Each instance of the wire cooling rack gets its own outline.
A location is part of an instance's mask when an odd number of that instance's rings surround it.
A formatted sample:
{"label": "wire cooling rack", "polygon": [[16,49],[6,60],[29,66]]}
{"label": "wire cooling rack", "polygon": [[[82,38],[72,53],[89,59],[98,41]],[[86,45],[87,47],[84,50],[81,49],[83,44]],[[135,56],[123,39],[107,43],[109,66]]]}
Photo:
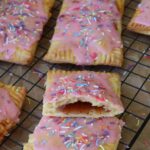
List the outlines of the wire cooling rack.
{"label": "wire cooling rack", "polygon": [[58,65],[47,63],[42,60],[43,57],[46,53],[50,44],[49,40],[51,39],[57,16],[59,12],[62,2],[61,0],[57,0],[53,9],[53,15],[48,24],[46,25],[43,36],[39,44],[36,56],[34,62],[29,66],[22,66],[1,62],[0,63],[0,80],[6,83],[17,85],[22,85],[26,87],[28,91],[27,99],[24,106],[21,117],[20,123],[11,132],[5,139],[0,146],[0,150],[22,150],[23,143],[27,142],[29,134],[32,133],[35,127],[38,123],[41,117],[42,103],[42,98],[44,91],[44,85],[46,73],[49,69],[55,68],[68,69],[83,69],[101,71],[112,71],[119,72],[122,76],[122,99],[125,108],[125,112],[120,116],[126,123],[125,127],[123,129],[122,138],[119,145],[119,150],[150,150],[150,109],[150,43],[150,37],[141,35],[127,31],[126,26],[135,10],[136,7],[140,0],[126,0],[126,5],[125,14],[123,20],[123,35],[125,55],[125,60],[123,68],[115,68],[102,66],[92,67],[78,67],[71,65]]}

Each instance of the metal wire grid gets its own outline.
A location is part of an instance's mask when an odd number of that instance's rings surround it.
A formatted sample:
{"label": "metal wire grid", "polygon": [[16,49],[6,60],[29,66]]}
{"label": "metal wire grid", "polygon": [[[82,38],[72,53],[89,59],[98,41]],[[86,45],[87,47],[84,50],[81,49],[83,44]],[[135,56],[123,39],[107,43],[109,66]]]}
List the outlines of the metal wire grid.
{"label": "metal wire grid", "polygon": [[[44,92],[44,85],[46,73],[49,69],[55,68],[68,69],[83,69],[101,71],[116,71],[122,74],[122,98],[125,108],[125,112],[119,117],[126,121],[126,125],[123,130],[123,137],[119,145],[119,150],[132,150],[135,142],[137,141],[144,128],[147,124],[150,118],[150,104],[147,99],[145,100],[146,96],[149,100],[150,91],[144,87],[149,85],[150,73],[150,64],[148,59],[148,61],[143,58],[150,55],[150,38],[148,37],[129,32],[125,28],[133,13],[137,4],[139,3],[139,0],[126,0],[126,12],[124,16],[123,29],[123,34],[125,54],[125,63],[124,68],[117,68],[101,66],[89,67],[77,67],[73,65],[57,65],[44,62],[42,59],[46,52],[49,46],[49,40],[52,36],[57,16],[59,12],[62,2],[62,0],[56,0],[56,3],[53,9],[53,15],[48,24],[46,25],[43,37],[40,42],[36,56],[34,62],[29,66],[20,66],[15,64],[11,64],[0,62],[0,80],[10,84],[17,85],[24,85],[28,90],[27,100],[23,109],[20,122],[5,139],[0,146],[0,150],[18,150],[22,149],[23,143],[27,142],[29,133],[32,133],[35,127],[39,121],[41,117],[42,101],[42,96]],[[137,121],[138,125],[134,123],[132,123]]]}

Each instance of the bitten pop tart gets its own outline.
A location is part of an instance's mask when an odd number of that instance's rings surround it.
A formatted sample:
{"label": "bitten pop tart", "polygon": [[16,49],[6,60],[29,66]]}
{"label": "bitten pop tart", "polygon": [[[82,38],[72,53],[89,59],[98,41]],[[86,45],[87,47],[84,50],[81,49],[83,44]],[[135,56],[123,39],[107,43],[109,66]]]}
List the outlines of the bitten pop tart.
{"label": "bitten pop tart", "polygon": [[115,150],[117,149],[118,143],[121,137],[121,133],[122,127],[124,124],[122,121],[116,118],[103,118],[99,119],[81,118],[61,118],[43,117],[33,133],[34,134],[30,136],[28,143],[24,145],[24,150],[77,150]]}
{"label": "bitten pop tart", "polygon": [[128,29],[135,32],[147,35],[150,35],[150,0],[142,0],[140,4],[139,4],[133,17],[128,25]]}
{"label": "bitten pop tart", "polygon": [[25,88],[21,87],[12,86],[10,85],[6,85],[0,82],[0,143],[3,139],[5,135],[6,136],[11,128],[15,126],[19,121],[20,110],[21,110],[24,100],[25,100],[26,92]]}
{"label": "bitten pop tart", "polygon": [[121,84],[119,75],[114,73],[102,73],[86,71],[66,71],[56,70],[52,70],[48,72],[46,84],[46,90],[44,96],[43,115],[49,116],[68,117],[92,117],[96,118],[101,117],[106,117],[118,115],[124,111],[121,100],[120,99],[120,84]]}
{"label": "bitten pop tart", "polygon": [[102,65],[121,66],[123,61],[123,49],[121,37],[121,18],[123,13],[124,7],[124,0],[64,0],[63,5],[61,11],[57,20],[57,24],[55,30],[55,32],[51,41],[51,45],[49,50],[44,58],[47,62],[62,63],[69,63],[79,65]]}

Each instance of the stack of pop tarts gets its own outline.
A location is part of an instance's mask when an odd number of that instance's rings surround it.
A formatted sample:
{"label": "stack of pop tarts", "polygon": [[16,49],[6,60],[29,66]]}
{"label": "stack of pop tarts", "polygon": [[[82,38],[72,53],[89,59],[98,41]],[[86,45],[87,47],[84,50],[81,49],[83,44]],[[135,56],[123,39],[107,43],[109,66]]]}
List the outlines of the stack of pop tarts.
{"label": "stack of pop tarts", "polygon": [[[121,136],[121,131],[124,123],[114,116],[121,114],[124,110],[120,99],[121,91],[120,92],[121,85],[120,76],[116,73],[97,72],[87,71],[74,71],[52,70],[47,73],[46,89],[43,102],[43,117],[35,129],[33,134],[30,135],[28,143],[24,145],[24,150],[102,150],[116,150]],[[57,22],[54,35],[52,39],[52,43],[50,48],[44,59],[51,62],[58,63],[70,63],[78,65],[102,65],[121,66],[123,60],[121,36],[121,18],[123,11],[124,5],[123,1],[117,0],[64,0],[64,2],[59,16]]]}

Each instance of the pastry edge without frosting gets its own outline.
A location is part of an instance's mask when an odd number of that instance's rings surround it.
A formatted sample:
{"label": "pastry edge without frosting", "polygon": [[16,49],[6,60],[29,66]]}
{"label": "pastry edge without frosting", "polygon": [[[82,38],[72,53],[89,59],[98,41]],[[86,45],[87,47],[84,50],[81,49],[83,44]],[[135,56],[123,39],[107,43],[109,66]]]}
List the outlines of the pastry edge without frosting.
{"label": "pastry edge without frosting", "polygon": [[146,35],[150,35],[150,26],[148,27],[144,25],[136,23],[135,23],[131,21],[128,25],[127,28],[128,30],[138,33]]}
{"label": "pastry edge without frosting", "polygon": [[[48,62],[52,63],[61,64],[59,63],[64,64],[68,63],[71,64],[77,64],[76,59],[73,52],[69,49],[64,51],[59,51],[58,48],[51,48],[54,50],[48,50],[47,54],[45,55],[43,59]],[[124,59],[123,61],[123,49],[116,49],[112,50],[113,52],[108,55],[105,55],[101,54],[97,57],[96,61],[95,61],[91,64],[81,64],[84,65],[88,65],[86,66],[92,65],[96,66],[97,65],[103,65],[116,66],[121,67],[123,63]],[[57,46],[57,44],[53,44],[56,46]]]}

